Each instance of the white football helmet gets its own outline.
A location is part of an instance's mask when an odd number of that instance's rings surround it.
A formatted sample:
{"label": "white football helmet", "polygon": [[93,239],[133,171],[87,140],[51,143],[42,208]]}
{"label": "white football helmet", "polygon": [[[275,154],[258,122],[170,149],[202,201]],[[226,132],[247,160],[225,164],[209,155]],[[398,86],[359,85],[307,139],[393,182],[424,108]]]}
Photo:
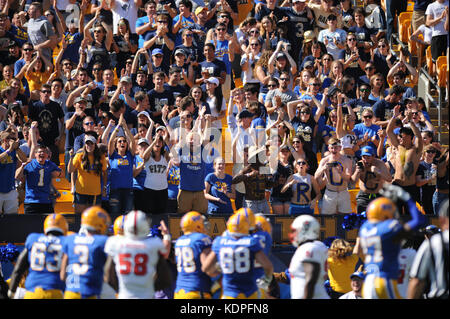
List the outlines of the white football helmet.
{"label": "white football helmet", "polygon": [[150,231],[150,223],[145,213],[139,210],[131,210],[126,216],[123,225],[124,236],[134,238],[146,238]]}
{"label": "white football helmet", "polygon": [[315,240],[319,238],[320,230],[320,226],[318,221],[313,216],[307,215],[302,215],[295,218],[295,219],[291,225],[291,229],[290,238],[292,244],[297,247],[304,242],[308,240]]}

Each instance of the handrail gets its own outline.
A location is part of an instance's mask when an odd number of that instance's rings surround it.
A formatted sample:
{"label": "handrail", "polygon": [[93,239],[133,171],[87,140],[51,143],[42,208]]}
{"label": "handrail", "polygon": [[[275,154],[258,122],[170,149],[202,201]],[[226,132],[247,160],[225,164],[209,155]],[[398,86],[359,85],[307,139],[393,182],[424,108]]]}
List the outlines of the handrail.
{"label": "handrail", "polygon": [[[441,113],[442,99],[442,89],[438,84],[424,68],[420,68],[419,73],[419,82],[420,80],[420,75],[423,74],[427,79],[429,84],[430,84],[435,88],[438,93],[438,100],[436,104],[436,107],[438,111],[438,138],[440,142],[442,130],[442,118]],[[425,98],[429,100],[434,103],[435,100],[433,96],[427,91],[425,94]]]}

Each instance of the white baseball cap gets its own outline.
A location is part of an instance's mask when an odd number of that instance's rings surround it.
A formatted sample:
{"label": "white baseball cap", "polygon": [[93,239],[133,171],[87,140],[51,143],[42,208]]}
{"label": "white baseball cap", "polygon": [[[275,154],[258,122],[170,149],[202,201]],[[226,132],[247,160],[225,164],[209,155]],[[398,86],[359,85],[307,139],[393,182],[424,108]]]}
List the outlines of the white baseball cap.
{"label": "white baseball cap", "polygon": [[85,138],[84,139],[85,143],[89,141],[95,144],[97,143],[97,140],[91,135],[85,135]]}
{"label": "white baseball cap", "polygon": [[220,86],[218,85],[220,84],[218,79],[215,77],[211,77],[207,79],[207,82],[215,84],[216,86]]}
{"label": "white baseball cap", "polygon": [[151,144],[149,143],[148,139],[144,138],[140,138],[138,141],[138,145],[142,144],[140,143],[145,143],[149,145]]}

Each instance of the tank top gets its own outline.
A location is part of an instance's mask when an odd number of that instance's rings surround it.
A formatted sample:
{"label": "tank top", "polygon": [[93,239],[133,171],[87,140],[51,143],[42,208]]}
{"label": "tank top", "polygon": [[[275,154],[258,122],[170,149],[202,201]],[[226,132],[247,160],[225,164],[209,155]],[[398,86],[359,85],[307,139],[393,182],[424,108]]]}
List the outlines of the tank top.
{"label": "tank top", "polygon": [[146,177],[144,183],[144,187],[148,189],[157,190],[163,190],[168,188],[167,175],[167,170],[168,164],[164,156],[161,156],[160,160],[156,161],[152,156],[145,164]]}
{"label": "tank top", "polygon": [[295,204],[301,205],[305,205],[309,203],[311,199],[311,192],[312,188],[311,179],[311,175],[307,174],[306,176],[302,176],[298,173],[297,173],[292,176],[298,182],[292,186],[292,197],[291,202]]}

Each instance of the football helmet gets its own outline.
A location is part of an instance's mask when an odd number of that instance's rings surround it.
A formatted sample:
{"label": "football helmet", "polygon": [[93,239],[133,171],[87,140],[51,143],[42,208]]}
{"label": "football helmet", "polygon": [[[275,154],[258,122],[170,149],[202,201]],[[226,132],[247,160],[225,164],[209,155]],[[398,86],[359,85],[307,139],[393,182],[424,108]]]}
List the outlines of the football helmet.
{"label": "football helmet", "polygon": [[123,229],[123,224],[125,219],[125,215],[120,215],[122,216],[119,216],[115,219],[113,227],[114,235],[122,235],[124,234]]}
{"label": "football helmet", "polygon": [[307,215],[302,215],[295,218],[291,225],[291,229],[292,231],[289,235],[292,244],[297,247],[304,242],[308,240],[315,240],[319,238],[319,234],[320,228],[319,222],[313,216]]}
{"label": "football helmet", "polygon": [[68,225],[67,221],[63,215],[59,214],[50,214],[45,218],[44,225],[44,233],[46,234],[51,231],[57,231],[61,233],[62,235],[66,235],[68,231]]}
{"label": "football helmet", "polygon": [[237,214],[242,214],[248,220],[249,224],[249,230],[252,231],[256,229],[255,215],[254,214],[252,210],[248,208],[244,208],[244,207],[239,209],[234,213]]}
{"label": "football helmet", "polygon": [[183,216],[180,222],[180,226],[182,230],[185,235],[187,234],[196,232],[201,233],[205,233],[205,219],[203,215],[198,212],[194,211],[190,211]]}
{"label": "football helmet", "polygon": [[236,213],[232,215],[228,218],[227,225],[227,229],[229,234],[233,236],[240,237],[248,235],[250,226],[248,219],[244,214],[240,213]]}
{"label": "football helmet", "polygon": [[386,220],[394,218],[396,210],[396,206],[393,201],[384,197],[380,197],[370,202],[366,210],[366,215],[368,220],[372,222],[377,222]]}
{"label": "football helmet", "polygon": [[93,206],[88,208],[82,213],[81,220],[81,226],[90,231],[97,232],[101,234],[105,235],[111,223],[111,220],[109,215],[104,209],[99,206]]}
{"label": "football helmet", "polygon": [[125,217],[123,225],[123,230],[124,236],[134,238],[146,238],[150,231],[150,223],[145,213],[139,210],[131,210]]}
{"label": "football helmet", "polygon": [[268,218],[267,218],[262,214],[256,214],[255,216],[255,220],[256,228],[258,228],[261,230],[266,232],[271,235],[272,233],[272,227],[270,222]]}

